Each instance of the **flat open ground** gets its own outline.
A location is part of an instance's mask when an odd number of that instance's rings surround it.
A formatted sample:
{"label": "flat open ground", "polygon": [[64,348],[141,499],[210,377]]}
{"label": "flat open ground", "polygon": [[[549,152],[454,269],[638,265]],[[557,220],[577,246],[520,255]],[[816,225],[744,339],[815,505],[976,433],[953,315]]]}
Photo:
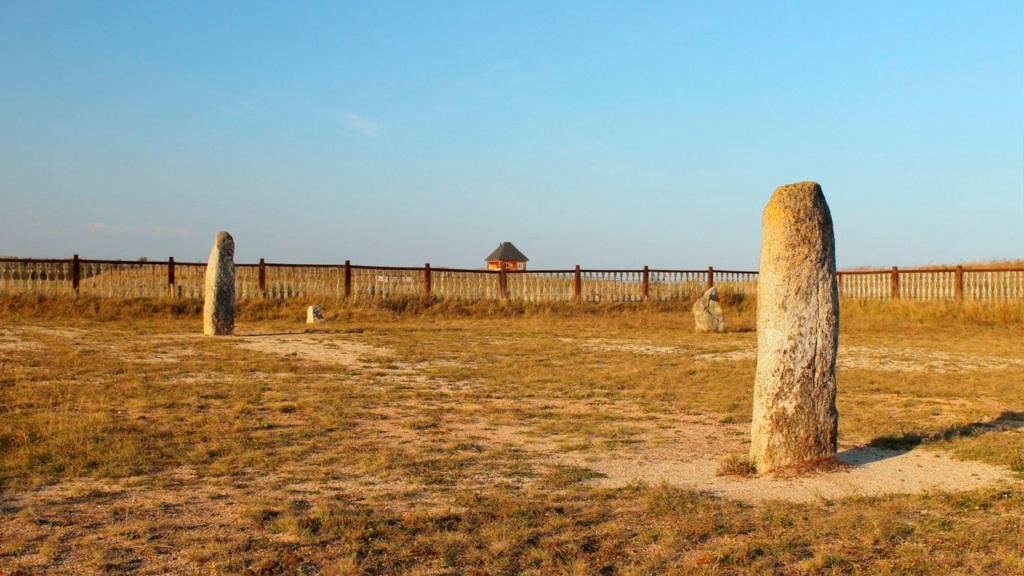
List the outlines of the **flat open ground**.
{"label": "flat open ground", "polygon": [[760,478],[725,473],[747,449],[756,342],[752,310],[726,308],[730,333],[695,335],[686,308],[592,308],[588,311],[527,309],[518,315],[495,305],[468,312],[412,312],[326,307],[329,323],[306,329],[301,303],[288,313],[242,313],[234,337],[206,338],[195,312],[178,317],[160,311],[124,320],[80,313],[46,317],[10,306],[0,317],[0,574],[727,574],[1024,574],[1024,315],[1018,307],[999,312],[933,307],[844,307],[839,361],[840,459],[849,465],[827,472]]}

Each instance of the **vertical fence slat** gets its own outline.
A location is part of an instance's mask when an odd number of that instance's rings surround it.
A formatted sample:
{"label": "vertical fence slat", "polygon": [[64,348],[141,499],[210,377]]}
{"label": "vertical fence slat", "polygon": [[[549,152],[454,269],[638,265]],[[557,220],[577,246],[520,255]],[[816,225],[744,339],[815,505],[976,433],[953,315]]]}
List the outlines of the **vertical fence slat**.
{"label": "vertical fence slat", "polygon": [[81,264],[79,254],[74,254],[72,268],[72,281],[73,293],[78,296],[80,292],[81,270]]}

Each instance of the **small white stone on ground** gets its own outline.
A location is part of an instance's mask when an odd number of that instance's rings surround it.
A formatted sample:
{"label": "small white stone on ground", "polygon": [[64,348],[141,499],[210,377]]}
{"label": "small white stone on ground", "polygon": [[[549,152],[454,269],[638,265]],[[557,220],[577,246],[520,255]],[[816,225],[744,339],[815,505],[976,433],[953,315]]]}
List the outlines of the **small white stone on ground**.
{"label": "small white stone on ground", "polygon": [[319,306],[313,305],[308,307],[307,312],[306,324],[317,324],[322,323],[325,321]]}

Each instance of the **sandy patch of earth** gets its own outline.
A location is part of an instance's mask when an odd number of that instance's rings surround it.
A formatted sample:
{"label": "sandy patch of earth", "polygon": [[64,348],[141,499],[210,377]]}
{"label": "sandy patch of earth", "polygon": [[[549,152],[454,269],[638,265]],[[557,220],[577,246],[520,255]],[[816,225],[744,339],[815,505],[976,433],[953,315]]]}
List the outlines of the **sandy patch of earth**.
{"label": "sandy patch of earth", "polygon": [[[950,372],[1024,367],[1024,359],[975,354],[921,350],[908,348],[879,348],[840,345],[837,362],[837,369],[865,369],[892,372]],[[722,362],[755,361],[757,356],[756,345],[749,348],[737,348],[718,350],[703,347],[690,350],[639,342],[618,342],[598,339],[587,341],[582,344],[583,349],[616,352],[629,352],[648,355],[665,354],[692,354],[694,360],[702,362]]]}
{"label": "sandy patch of earth", "polygon": [[[599,410],[604,413],[618,413],[630,425],[644,428],[637,441],[611,451],[596,449],[565,451],[564,446],[579,442],[579,438],[547,434],[529,425],[490,422],[464,423],[446,428],[451,434],[486,444],[513,446],[548,464],[580,466],[601,473],[604,477],[591,481],[597,486],[622,486],[639,481],[671,484],[710,492],[729,498],[752,502],[777,499],[801,502],[859,496],[967,490],[1003,482],[1018,482],[1009,470],[974,461],[960,461],[942,453],[924,450],[890,451],[864,447],[848,447],[838,456],[851,466],[843,470],[796,478],[718,476],[719,464],[726,455],[747,453],[748,424],[723,424],[699,416],[643,415],[633,406],[584,406],[579,403],[545,398],[544,403],[568,419],[575,410]],[[255,335],[235,339],[239,346],[262,352],[296,356],[306,360],[343,365],[360,365],[361,359],[381,355],[387,351],[355,341],[314,333]],[[617,350],[650,353],[678,353],[676,349],[642,344],[598,341],[590,346],[613,347]],[[963,362],[974,356],[934,352],[935,356]],[[847,354],[874,354],[877,350],[855,347]],[[993,358],[980,358],[970,366],[993,365]],[[437,385],[414,379],[412,385]],[[735,355],[746,351],[730,350],[720,354]]]}
{"label": "sandy patch of earth", "polygon": [[[536,463],[584,468],[600,473],[602,477],[588,481],[596,487],[620,487],[638,483],[672,485],[711,493],[726,498],[753,503],[772,500],[799,502],[931,492],[955,492],[1004,483],[1021,482],[1007,469],[975,461],[956,460],[947,453],[921,449],[906,451],[851,446],[840,451],[838,458],[850,466],[839,470],[792,478],[770,476],[753,477],[719,476],[720,464],[727,455],[745,454],[749,449],[749,424],[721,424],[700,416],[663,416],[643,415],[634,408],[622,406],[621,422],[640,431],[631,441],[610,450],[601,446],[601,438],[581,438],[568,434],[549,434],[532,426],[490,421],[462,422],[444,427],[451,436],[493,447],[512,447],[525,453]],[[546,400],[555,410],[566,413],[560,418],[570,418],[573,411],[595,409],[578,403],[563,407],[556,401]],[[619,412],[617,406],[602,406],[603,413]],[[587,439],[596,445],[583,449],[566,448],[575,445],[588,445]]]}
{"label": "sandy patch of earth", "polygon": [[[717,475],[725,456],[744,454],[749,450],[749,424],[724,424],[690,416],[663,418],[642,434],[643,442],[627,445],[610,452],[595,451],[569,452],[546,451],[545,457],[558,464],[578,466],[601,473],[603,477],[592,481],[596,486],[618,487],[640,482],[651,484],[665,483],[712,493],[727,498],[749,502],[776,500],[801,502],[852,497],[963,491],[1006,482],[1020,482],[1008,469],[974,461],[956,460],[946,453],[921,449],[906,451],[881,449],[870,447],[848,447],[841,449],[838,458],[850,466],[844,469],[794,478],[775,477],[770,475],[752,478]],[[542,445],[534,437],[520,443],[525,450]],[[506,442],[516,434],[498,434]]]}
{"label": "sandy patch of earth", "polygon": [[37,342],[26,340],[11,330],[0,329],[0,351],[7,352],[25,351],[38,350],[43,346]]}
{"label": "sandy patch of earth", "polygon": [[0,351],[35,351],[43,348],[44,344],[33,338],[35,336],[51,337],[65,339],[72,339],[79,338],[84,335],[85,331],[73,328],[55,328],[36,326],[22,326],[12,329],[0,329]]}
{"label": "sandy patch of earth", "polygon": [[39,326],[25,326],[20,329],[31,334],[38,334],[68,339],[84,337],[88,332],[82,329],[67,327],[58,328]]}
{"label": "sandy patch of earth", "polygon": [[[11,330],[0,330],[0,350],[13,351],[39,351],[49,344],[39,341],[39,337],[72,341],[72,345],[80,351],[113,356],[123,361],[137,363],[164,363],[177,362],[196,353],[192,350],[173,346],[184,339],[178,336],[155,337],[138,335],[127,332],[116,332],[119,338],[118,343],[100,342],[88,338],[89,334],[86,330],[71,328],[56,328],[33,326],[26,326]],[[163,350],[148,349],[141,351],[128,349],[132,344],[144,344],[169,347]]]}
{"label": "sandy patch of earth", "polygon": [[777,500],[806,502],[854,497],[871,497],[892,494],[918,494],[928,492],[957,492],[1001,483],[1018,482],[1008,470],[978,462],[955,460],[947,454],[922,450],[899,451],[862,447],[840,451],[839,459],[851,465],[847,469],[795,478],[765,476],[750,478],[717,475],[721,460],[707,457],[690,459],[652,452],[579,463],[606,476],[594,481],[597,486],[622,486],[638,482],[653,484],[667,483],[672,485],[704,491],[732,499],[750,502]]}
{"label": "sandy patch of earth", "polygon": [[703,353],[694,355],[694,360],[700,362],[727,362],[750,361],[756,361],[756,350],[732,350],[730,351]]}
{"label": "sandy patch of earth", "polygon": [[240,347],[262,353],[292,356],[306,361],[343,366],[362,366],[366,358],[380,357],[389,353],[386,349],[376,347],[363,343],[333,335],[310,333],[292,333],[288,334],[262,334],[240,335],[233,340]]}
{"label": "sandy patch of earth", "polygon": [[874,348],[859,346],[841,346],[837,366],[846,369],[868,369],[901,372],[950,372],[1010,368],[1024,365],[1024,360],[986,355],[909,349]]}
{"label": "sandy patch of earth", "polygon": [[648,343],[626,342],[618,342],[602,340],[593,340],[582,343],[585,349],[601,351],[629,352],[648,355],[665,354],[682,354],[684,350],[677,347],[659,346]]}

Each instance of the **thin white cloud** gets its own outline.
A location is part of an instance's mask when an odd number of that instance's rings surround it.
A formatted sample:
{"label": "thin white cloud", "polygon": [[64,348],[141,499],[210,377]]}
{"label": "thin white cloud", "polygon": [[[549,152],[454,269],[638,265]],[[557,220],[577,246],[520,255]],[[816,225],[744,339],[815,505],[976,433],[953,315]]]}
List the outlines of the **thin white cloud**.
{"label": "thin white cloud", "polygon": [[522,64],[522,60],[518,58],[512,58],[496,62],[486,69],[486,74],[494,74],[506,72],[520,68]]}
{"label": "thin white cloud", "polygon": [[259,108],[249,102],[223,93],[218,91],[214,93],[217,99],[214,104],[216,108],[225,113],[238,116],[248,115],[255,116],[262,116],[263,114]]}
{"label": "thin white cloud", "polygon": [[344,122],[347,127],[365,136],[373,138],[377,136],[380,133],[381,129],[380,125],[367,119],[362,118],[355,114],[349,114],[344,118]]}
{"label": "thin white cloud", "polygon": [[87,224],[87,228],[107,236],[122,236],[140,238],[148,237],[151,238],[183,238],[191,236],[193,232],[192,228],[184,227],[167,227],[163,226],[149,227],[138,225],[111,224],[95,222]]}
{"label": "thin white cloud", "polygon": [[157,227],[152,229],[151,235],[155,237],[187,237],[192,235],[192,229],[185,227]]}

